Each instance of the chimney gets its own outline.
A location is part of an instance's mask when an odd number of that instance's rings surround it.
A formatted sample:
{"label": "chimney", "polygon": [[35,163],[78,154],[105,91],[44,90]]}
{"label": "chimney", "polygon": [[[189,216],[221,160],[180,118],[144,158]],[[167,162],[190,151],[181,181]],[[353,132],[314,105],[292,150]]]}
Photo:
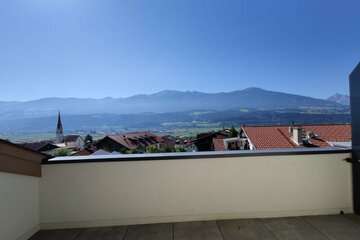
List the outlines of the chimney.
{"label": "chimney", "polygon": [[303,138],[302,133],[303,135],[303,129],[300,127],[291,126],[290,128],[289,126],[289,130],[291,133],[291,139],[298,145],[302,145],[303,143]]}

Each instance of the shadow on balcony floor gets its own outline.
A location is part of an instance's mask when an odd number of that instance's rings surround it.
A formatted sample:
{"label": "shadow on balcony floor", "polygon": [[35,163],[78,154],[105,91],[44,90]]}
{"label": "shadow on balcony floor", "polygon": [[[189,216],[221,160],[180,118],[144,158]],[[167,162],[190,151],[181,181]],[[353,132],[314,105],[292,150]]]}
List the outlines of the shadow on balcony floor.
{"label": "shadow on balcony floor", "polygon": [[257,219],[231,220],[191,222],[156,224],[128,226],[76,229],[54,230],[42,230],[35,234],[30,240],[95,240],[99,239],[104,240],[203,240],[226,240],[245,239],[249,240],[253,239],[260,240],[305,239],[320,239],[347,240],[360,239],[360,216],[353,214],[339,215],[314,216],[300,217],[279,218]]}

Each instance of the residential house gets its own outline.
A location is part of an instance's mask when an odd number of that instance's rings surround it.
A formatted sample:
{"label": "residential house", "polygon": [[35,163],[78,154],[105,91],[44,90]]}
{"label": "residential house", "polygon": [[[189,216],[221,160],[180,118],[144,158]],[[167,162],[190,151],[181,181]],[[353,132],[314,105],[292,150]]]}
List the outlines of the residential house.
{"label": "residential house", "polygon": [[198,150],[198,149],[195,143],[195,139],[190,139],[192,140],[186,140],[184,141],[184,145],[183,145],[185,149],[186,152],[197,152]]}
{"label": "residential house", "polygon": [[273,149],[294,148],[317,147],[334,147],[351,148],[351,124],[324,124],[322,125],[312,125],[286,126],[282,125],[276,126],[242,126],[240,130],[239,137],[248,141],[249,149],[253,150],[256,149]]}
{"label": "residential house", "polygon": [[63,143],[65,144],[66,148],[68,148],[72,150],[80,150],[84,149],[84,145],[85,143],[83,138],[79,135],[68,135],[64,136],[64,141]]}
{"label": "residential house", "polygon": [[16,144],[27,149],[38,152],[48,152],[54,149],[59,148],[59,147],[55,145],[52,141],[38,141],[36,142],[26,142]]}
{"label": "residential house", "polygon": [[83,149],[78,151],[70,155],[71,156],[88,156],[94,153],[94,149],[90,148],[85,148]]}
{"label": "residential house", "polygon": [[220,151],[239,150],[245,150],[249,149],[249,144],[247,140],[243,138],[238,137],[235,137],[231,138],[213,138],[213,141],[214,151]]}
{"label": "residential house", "polygon": [[112,152],[116,151],[117,152],[126,153],[127,151],[131,151],[146,152],[146,149],[151,146],[155,146],[156,148],[160,149],[164,147],[169,146],[169,141],[152,133],[148,131],[143,131],[145,132],[140,132],[126,133],[114,135],[109,135],[105,137],[97,142],[97,148],[102,149],[108,152]]}
{"label": "residential house", "polygon": [[176,144],[177,140],[175,137],[168,135],[164,136],[161,136],[157,138],[158,142],[156,145],[156,148],[160,150],[170,150],[174,149]]}
{"label": "residential house", "polygon": [[193,140],[193,144],[196,146],[196,150],[199,151],[212,151],[214,150],[214,146],[213,139],[221,139],[228,138],[229,134],[229,130],[227,129],[223,129],[223,130],[207,132],[198,134],[195,140]]}

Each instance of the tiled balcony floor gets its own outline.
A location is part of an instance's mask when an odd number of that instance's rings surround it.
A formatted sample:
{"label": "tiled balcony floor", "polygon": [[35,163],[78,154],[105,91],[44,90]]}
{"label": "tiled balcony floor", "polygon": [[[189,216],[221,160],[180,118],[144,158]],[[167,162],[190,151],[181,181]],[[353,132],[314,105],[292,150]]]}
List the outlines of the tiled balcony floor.
{"label": "tiled balcony floor", "polygon": [[112,240],[236,240],[284,240],[292,239],[317,240],[327,239],[338,240],[348,240],[360,239],[360,216],[352,214],[347,214],[343,215],[312,216],[302,217],[279,218],[259,219],[229,220],[213,221],[189,222],[158,224],[96,228],[56,230],[46,230],[40,231],[30,238],[30,240]]}

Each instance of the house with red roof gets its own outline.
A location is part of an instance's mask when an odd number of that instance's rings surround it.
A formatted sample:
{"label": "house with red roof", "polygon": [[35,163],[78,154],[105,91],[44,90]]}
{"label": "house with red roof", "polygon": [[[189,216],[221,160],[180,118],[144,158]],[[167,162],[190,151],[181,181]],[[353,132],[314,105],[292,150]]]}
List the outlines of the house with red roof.
{"label": "house with red roof", "polygon": [[24,142],[16,144],[27,149],[39,152],[47,152],[57,148],[59,148],[59,147],[55,145],[52,141],[39,141],[35,142]]}
{"label": "house with red roof", "polygon": [[146,152],[146,149],[150,146],[154,146],[158,149],[163,149],[167,147],[173,146],[176,142],[173,142],[169,139],[165,137],[161,137],[154,134],[148,131],[143,131],[145,132],[140,132],[126,133],[114,135],[109,135],[100,140],[97,144],[97,149],[102,149],[109,152],[119,152],[124,153],[128,151]]}
{"label": "house with red roof", "polygon": [[83,149],[71,154],[70,156],[88,156],[94,153],[94,149],[90,148],[85,148]]}
{"label": "house with red roof", "polygon": [[318,147],[334,147],[351,148],[351,124],[323,124],[321,125],[303,125],[293,126],[295,125],[287,126],[283,125],[275,126],[242,126],[239,133],[239,138],[243,139],[247,141],[251,150],[258,149],[274,149],[295,148]]}
{"label": "house with red roof", "polygon": [[227,129],[221,129],[223,130],[207,132],[203,133],[197,134],[196,138],[192,141],[195,146],[196,146],[195,151],[213,151],[215,148],[215,144],[213,139],[221,139],[228,138],[229,134],[229,130]]}
{"label": "house with red roof", "polygon": [[213,140],[214,151],[221,151],[240,150],[248,150],[249,148],[249,146],[247,140],[243,138],[237,137],[233,137],[231,138],[215,138],[211,139]]}

